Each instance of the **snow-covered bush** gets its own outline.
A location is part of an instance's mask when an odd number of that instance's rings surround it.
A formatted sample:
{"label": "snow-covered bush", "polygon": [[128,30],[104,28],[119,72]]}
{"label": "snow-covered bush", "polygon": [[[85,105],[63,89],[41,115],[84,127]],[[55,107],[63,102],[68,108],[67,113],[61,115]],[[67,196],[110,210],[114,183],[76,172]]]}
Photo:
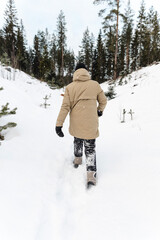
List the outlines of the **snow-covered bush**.
{"label": "snow-covered bush", "polygon": [[[0,112],[0,118],[3,116],[11,114],[16,114],[16,112],[17,108],[15,108],[12,110],[11,110],[8,108],[9,104],[10,103],[6,103],[6,105],[2,106]],[[2,131],[8,128],[15,127],[17,124],[13,122],[11,122],[7,123],[8,124],[1,126],[0,124],[0,140],[4,140],[4,136],[2,135],[1,134]],[[0,90],[3,90],[3,88],[0,88]]]}
{"label": "snow-covered bush", "polygon": [[114,88],[115,87],[111,86],[109,87],[107,92],[105,92],[105,96],[106,96],[108,100],[114,99],[116,95],[115,90],[114,92]]}

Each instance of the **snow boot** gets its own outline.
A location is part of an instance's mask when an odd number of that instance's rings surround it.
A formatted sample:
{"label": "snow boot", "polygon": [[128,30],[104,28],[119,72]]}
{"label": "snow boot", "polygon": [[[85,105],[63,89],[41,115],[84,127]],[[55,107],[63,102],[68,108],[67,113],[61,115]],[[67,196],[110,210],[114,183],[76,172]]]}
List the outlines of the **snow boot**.
{"label": "snow boot", "polygon": [[94,186],[96,185],[96,171],[87,171],[87,188],[91,188],[89,187]]}
{"label": "snow boot", "polygon": [[75,157],[74,161],[73,162],[74,167],[77,168],[79,167],[80,164],[81,166],[82,162],[82,157]]}

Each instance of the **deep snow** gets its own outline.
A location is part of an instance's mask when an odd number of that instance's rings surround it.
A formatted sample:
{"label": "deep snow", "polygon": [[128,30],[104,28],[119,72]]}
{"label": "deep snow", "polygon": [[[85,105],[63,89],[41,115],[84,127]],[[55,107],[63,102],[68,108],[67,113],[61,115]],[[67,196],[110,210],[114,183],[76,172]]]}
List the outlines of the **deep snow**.
{"label": "deep snow", "polygon": [[[68,132],[68,116],[63,127],[65,138],[59,138],[55,133],[55,122],[63,99],[61,94],[63,90],[52,90],[44,83],[32,78],[24,73],[17,70],[15,74],[15,80],[13,80],[13,68],[10,72],[0,65],[0,87],[4,88],[0,93],[0,106],[8,102],[11,109],[17,107],[17,114],[1,117],[0,122],[1,126],[12,120],[17,123],[17,127],[3,131],[5,138],[0,147],[0,240],[95,240],[99,239],[118,240],[160,240],[160,234],[160,155],[159,141],[160,131],[159,123],[160,119],[160,63],[140,70],[126,78],[127,85],[124,78],[122,87],[117,84],[115,88],[117,95],[115,99],[108,101],[104,114],[100,119],[100,136],[97,140],[97,151],[98,185],[88,191],[85,187],[86,180],[85,159],[83,165],[77,169],[72,168],[73,152],[73,139]],[[46,109],[40,105],[44,103],[45,95],[51,96],[48,101],[50,105]],[[121,123],[123,108],[127,111],[125,123]],[[131,108],[134,113],[132,122],[128,113]],[[106,91],[109,85],[103,82],[102,87]]]}

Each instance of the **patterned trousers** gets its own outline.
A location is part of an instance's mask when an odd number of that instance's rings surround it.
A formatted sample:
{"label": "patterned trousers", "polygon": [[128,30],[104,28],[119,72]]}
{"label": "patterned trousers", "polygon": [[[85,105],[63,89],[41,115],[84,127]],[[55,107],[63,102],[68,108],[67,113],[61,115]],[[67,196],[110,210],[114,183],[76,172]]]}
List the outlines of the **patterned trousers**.
{"label": "patterned trousers", "polygon": [[81,139],[74,137],[74,153],[75,157],[82,157],[83,155],[83,144],[84,146],[85,153],[86,159],[86,165],[87,171],[94,171],[98,170],[96,168],[96,154],[95,147],[96,147],[95,143],[95,139],[88,140],[82,139]]}

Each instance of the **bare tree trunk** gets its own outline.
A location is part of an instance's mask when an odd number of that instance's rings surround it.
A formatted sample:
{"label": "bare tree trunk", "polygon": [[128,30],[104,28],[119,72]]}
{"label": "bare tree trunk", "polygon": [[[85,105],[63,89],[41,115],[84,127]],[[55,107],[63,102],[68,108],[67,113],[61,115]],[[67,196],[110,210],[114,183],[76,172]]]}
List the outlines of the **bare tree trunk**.
{"label": "bare tree trunk", "polygon": [[116,42],[115,57],[115,61],[114,70],[114,74],[113,79],[116,80],[117,76],[117,62],[118,48],[118,32],[119,18],[119,0],[117,0],[117,16],[116,31]]}

